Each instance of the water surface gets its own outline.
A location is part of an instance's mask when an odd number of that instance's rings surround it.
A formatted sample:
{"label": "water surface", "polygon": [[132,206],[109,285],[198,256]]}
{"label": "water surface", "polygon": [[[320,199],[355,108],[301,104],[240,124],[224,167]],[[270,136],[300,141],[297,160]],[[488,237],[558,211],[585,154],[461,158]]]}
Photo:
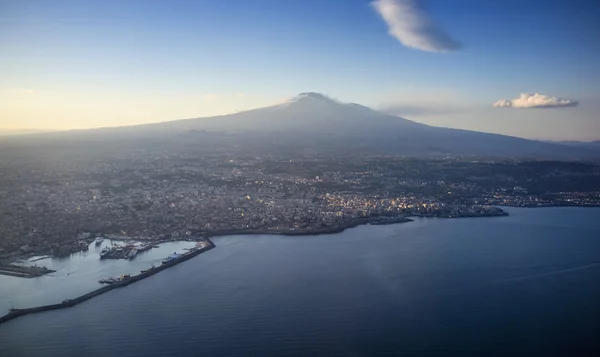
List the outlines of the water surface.
{"label": "water surface", "polygon": [[412,223],[383,226],[361,226],[336,235],[297,237],[265,236],[235,236],[214,238],[217,248],[126,288],[115,290],[72,308],[25,316],[0,326],[0,356],[168,356],[200,355],[211,356],[513,356],[592,355],[597,352],[600,318],[600,209],[544,208],[540,209],[509,209],[509,217],[450,219],[419,219]]}
{"label": "water surface", "polygon": [[[161,264],[161,260],[174,253],[184,253],[186,248],[195,247],[195,242],[169,242],[160,244],[158,248],[154,248],[148,251],[138,253],[132,260],[114,260],[108,259],[100,260],[99,253],[104,247],[115,244],[124,246],[125,242],[105,240],[101,245],[90,244],[88,251],[84,251],[72,254],[67,257],[41,259],[31,263],[27,260],[16,263],[27,265],[34,265],[43,266],[56,271],[41,277],[29,279],[0,275],[0,315],[5,314],[10,307],[23,308],[59,303],[66,299],[71,299],[97,289],[103,285],[97,281],[103,278],[119,276],[123,274],[138,275],[142,269],[147,269],[153,265],[157,266]],[[35,256],[29,260],[35,260]]]}

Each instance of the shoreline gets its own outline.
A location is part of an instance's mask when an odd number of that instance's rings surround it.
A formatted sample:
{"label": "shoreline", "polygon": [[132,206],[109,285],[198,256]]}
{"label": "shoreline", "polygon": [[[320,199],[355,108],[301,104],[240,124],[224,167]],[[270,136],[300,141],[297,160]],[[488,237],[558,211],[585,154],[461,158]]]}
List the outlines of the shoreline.
{"label": "shoreline", "polygon": [[509,213],[501,209],[497,212],[483,215],[479,214],[465,214],[454,216],[426,215],[399,217],[395,217],[361,218],[352,220],[345,224],[330,227],[326,227],[313,230],[307,230],[302,228],[291,230],[256,230],[252,229],[230,230],[225,230],[217,232],[201,232],[200,235],[207,237],[219,237],[233,235],[272,235],[295,236],[303,236],[326,235],[341,233],[348,229],[355,228],[362,225],[387,225],[413,222],[413,218],[435,218],[446,219],[469,218],[483,218],[502,217],[509,216]]}
{"label": "shoreline", "polygon": [[521,208],[600,208],[600,205],[591,204],[589,205],[564,204],[550,204],[544,205],[528,204],[526,205],[495,205],[498,207]]}
{"label": "shoreline", "polygon": [[[156,274],[173,266],[193,258],[200,254],[216,247],[210,239],[212,237],[223,237],[231,235],[272,235],[295,236],[306,236],[327,235],[341,233],[348,229],[354,228],[363,225],[387,225],[413,222],[413,219],[406,217],[384,217],[374,218],[366,217],[368,218],[355,219],[344,224],[333,227],[327,227],[316,230],[296,229],[287,231],[243,230],[230,230],[218,232],[204,233],[203,240],[207,242],[207,246],[185,254],[180,258],[170,262],[163,264],[148,271],[134,276],[126,280],[99,288],[91,292],[73,299],[68,299],[58,304],[54,304],[20,309],[11,309],[8,314],[0,317],[0,325],[4,323],[19,317],[34,313],[62,309],[72,307],[112,290],[124,287]],[[494,214],[486,215],[469,215],[444,217],[434,216],[429,216],[429,218],[442,218],[446,219],[459,218],[496,217],[510,215],[506,212],[502,210]],[[428,218],[428,216],[412,216],[415,217],[423,217]]]}
{"label": "shoreline", "polygon": [[354,228],[363,225],[371,224],[372,225],[381,225],[407,223],[412,222],[412,219],[405,217],[397,217],[395,218],[389,218],[385,219],[379,218],[374,219],[370,218],[356,219],[348,222],[348,223],[330,227],[325,227],[317,229],[309,230],[301,228],[297,228],[288,230],[258,230],[252,229],[230,230],[224,230],[216,232],[211,232],[201,233],[201,235],[209,238],[212,237],[219,237],[233,235],[272,235],[295,236],[304,236],[327,235],[341,233],[348,229]]}
{"label": "shoreline", "polygon": [[[348,229],[355,228],[362,225],[384,225],[406,223],[412,222],[414,218],[440,218],[444,219],[467,218],[478,218],[507,216],[510,214],[500,209],[496,213],[484,215],[472,214],[465,214],[458,216],[425,215],[413,216],[391,217],[368,217],[352,219],[335,226],[322,227],[317,229],[296,228],[284,230],[280,228],[271,230],[266,229],[233,229],[208,232],[204,231],[196,231],[196,235],[207,238],[234,235],[271,235],[294,236],[305,236],[328,235],[341,233]],[[154,244],[160,244],[169,242],[184,241],[199,241],[199,239],[165,239],[151,242]],[[58,255],[49,255],[44,258],[61,258],[64,256]],[[16,256],[12,260],[26,259],[25,256]]]}
{"label": "shoreline", "polygon": [[[536,208],[600,208],[600,204],[597,205],[593,204],[587,205],[558,203],[560,204],[548,204],[544,205],[530,204],[519,205],[515,204],[497,204],[489,205],[500,209],[499,213],[486,215],[470,214],[464,214],[455,216],[427,215],[407,216],[404,218],[391,218],[387,217],[371,218],[361,218],[355,219],[349,223],[333,227],[327,227],[309,231],[300,228],[293,230],[255,230],[251,229],[229,230],[223,230],[219,232],[196,232],[200,235],[206,237],[211,237],[233,235],[274,235],[295,236],[329,234],[334,234],[343,232],[344,230],[367,224],[378,225],[405,223],[412,221],[409,217],[416,218],[441,218],[445,219],[464,218],[479,218],[509,216],[510,214],[501,208],[525,208],[529,209]],[[0,254],[0,262],[12,262],[39,255],[48,255],[44,258],[65,258],[77,251],[66,255],[60,254],[54,254],[48,251],[42,251],[35,253],[31,253],[21,254],[17,251]],[[152,243],[157,244],[178,241],[198,241],[194,239],[161,239]],[[382,220],[391,220],[387,222],[377,222]],[[128,238],[133,240],[136,238]]]}

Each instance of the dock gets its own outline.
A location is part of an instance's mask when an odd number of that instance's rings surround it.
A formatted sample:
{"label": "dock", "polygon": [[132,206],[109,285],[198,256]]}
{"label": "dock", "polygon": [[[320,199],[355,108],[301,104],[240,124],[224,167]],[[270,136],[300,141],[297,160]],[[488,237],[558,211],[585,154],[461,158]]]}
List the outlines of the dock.
{"label": "dock", "polygon": [[10,309],[8,314],[0,317],[0,324],[7,322],[18,317],[34,313],[53,310],[68,308],[79,304],[112,290],[124,287],[151,276],[178,264],[193,258],[202,253],[214,248],[215,246],[210,239],[206,239],[203,246],[190,251],[181,255],[176,259],[166,262],[159,266],[149,269],[144,272],[115,283],[105,286],[86,294],[73,299],[64,300],[62,303],[22,309]]}
{"label": "dock", "polygon": [[100,259],[133,259],[138,253],[152,249],[153,246],[149,244],[138,246],[134,245],[118,246],[114,246],[105,252],[101,252]]}
{"label": "dock", "polygon": [[16,277],[26,278],[30,278],[42,276],[56,271],[52,270],[45,267],[25,266],[21,266],[17,265],[8,264],[6,265],[0,265],[0,275],[4,275]]}

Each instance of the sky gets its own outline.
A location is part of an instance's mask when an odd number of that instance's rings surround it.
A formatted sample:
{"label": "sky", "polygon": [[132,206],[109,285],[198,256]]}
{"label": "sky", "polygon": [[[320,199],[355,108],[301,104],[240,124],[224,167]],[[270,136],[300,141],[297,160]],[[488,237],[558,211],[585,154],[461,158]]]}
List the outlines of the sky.
{"label": "sky", "polygon": [[130,125],[187,118],[219,115],[276,104],[301,92],[320,92],[345,102],[354,102],[427,124],[549,140],[600,140],[600,25],[594,23],[600,13],[600,5],[584,0],[556,1],[532,0],[477,1],[473,0],[188,0],[70,1],[0,0],[0,130],[59,130]]}

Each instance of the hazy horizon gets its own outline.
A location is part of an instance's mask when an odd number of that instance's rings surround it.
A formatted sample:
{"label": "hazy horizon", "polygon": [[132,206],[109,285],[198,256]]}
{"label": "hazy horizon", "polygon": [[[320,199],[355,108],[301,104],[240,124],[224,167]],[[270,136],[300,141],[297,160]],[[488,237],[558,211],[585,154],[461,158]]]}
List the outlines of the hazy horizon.
{"label": "hazy horizon", "polygon": [[[21,136],[31,134],[40,134],[56,132],[63,132],[112,128],[122,128],[141,125],[163,123],[176,122],[181,120],[196,119],[210,119],[216,117],[244,112],[245,111],[236,111],[232,113],[225,113],[207,117],[198,117],[182,118],[163,120],[141,123],[123,123],[122,125],[106,126],[59,129],[46,128],[46,129],[27,128],[19,129],[8,129],[0,127],[0,137],[17,136]],[[593,142],[598,140],[593,138],[589,139],[572,140],[560,138],[528,137],[523,136],[520,138],[535,140],[553,142]],[[393,115],[402,118],[411,120],[420,123],[434,125],[424,120],[414,120],[409,118],[405,118],[395,114],[392,110],[379,110],[380,112]],[[278,102],[268,105],[255,108],[251,108],[246,111],[271,107],[280,105],[290,99],[294,98],[295,96],[282,101],[280,99]],[[472,131],[489,132],[484,130],[477,130],[467,127],[457,127],[438,125],[441,127],[445,127],[472,130]],[[519,137],[518,135],[505,134],[505,133],[500,132],[495,134],[509,135]]]}
{"label": "hazy horizon", "polygon": [[501,7],[490,3],[465,1],[351,0],[341,4],[331,1],[286,2],[266,0],[218,2],[200,1],[149,2],[143,1],[64,2],[60,3],[9,1],[0,2],[0,44],[3,48],[0,60],[0,130],[63,130],[126,126],[226,114],[273,105],[302,92],[313,91],[429,125],[472,130],[543,140],[570,140],[587,141],[600,140],[600,73],[597,67],[599,29],[594,23],[595,6],[582,2],[577,7],[562,3],[532,2],[506,0]]}

